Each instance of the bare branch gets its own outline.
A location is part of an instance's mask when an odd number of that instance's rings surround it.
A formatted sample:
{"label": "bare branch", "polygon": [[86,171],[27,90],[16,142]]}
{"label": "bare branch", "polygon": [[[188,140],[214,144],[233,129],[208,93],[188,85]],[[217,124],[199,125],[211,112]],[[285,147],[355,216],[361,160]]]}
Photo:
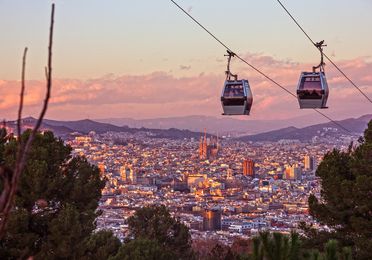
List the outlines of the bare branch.
{"label": "bare branch", "polygon": [[[38,119],[24,147],[20,140],[18,144],[21,148],[20,151],[17,155],[14,172],[11,181],[11,185],[10,189],[9,194],[7,198],[6,204],[4,208],[0,207],[2,215],[0,217],[0,239],[4,234],[5,228],[10,212],[12,208],[15,194],[17,190],[19,179],[24,168],[26,163],[28,153],[30,149],[35,136],[41,125],[44,117],[47,110],[50,97],[51,90],[52,84],[52,49],[53,39],[54,17],[54,10],[55,6],[56,5],[52,4],[51,17],[49,36],[48,56],[48,60],[46,80],[46,93],[42,109]],[[24,79],[22,76],[22,91],[24,91]],[[19,129],[21,124],[18,124]],[[23,103],[23,97],[21,97],[22,101]],[[22,110],[20,107],[20,112]]]}
{"label": "bare branch", "polygon": [[46,88],[47,88],[46,92],[46,96],[45,96],[43,108],[41,112],[38,120],[33,130],[33,136],[35,135],[39,128],[41,124],[47,109],[51,91],[52,79],[52,51],[53,37],[54,17],[54,9],[55,7],[53,2],[52,7],[51,16],[50,31],[49,36],[48,57],[48,61],[46,77],[47,83]]}
{"label": "bare branch", "polygon": [[20,100],[19,107],[17,124],[17,128],[18,140],[20,140],[21,134],[21,124],[23,105],[24,98],[25,82],[25,76],[26,58],[28,48],[26,47],[25,46],[23,57],[22,67],[21,80],[21,87]]}

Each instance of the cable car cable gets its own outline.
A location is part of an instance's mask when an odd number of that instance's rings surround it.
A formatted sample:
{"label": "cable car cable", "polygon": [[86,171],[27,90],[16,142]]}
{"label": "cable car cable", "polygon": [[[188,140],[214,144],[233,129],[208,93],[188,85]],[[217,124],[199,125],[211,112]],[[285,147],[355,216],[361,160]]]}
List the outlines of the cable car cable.
{"label": "cable car cable", "polygon": [[312,109],[321,115],[326,118],[331,122],[332,122],[336,125],[343,129],[345,131],[351,134],[352,134],[352,132],[343,126],[339,123],[335,121],[328,116],[321,112],[317,109]]}
{"label": "cable car cable", "polygon": [[[263,76],[270,81],[285,91],[296,99],[297,99],[297,96],[277,82],[271,78],[263,72],[248,62],[233,51],[225,44],[211,32],[192,16],[184,9],[173,0],[169,0],[176,6],[184,13],[198,25],[206,32],[216,40],[221,45],[229,51],[235,54],[236,59],[237,58],[244,63]],[[348,133],[352,133],[352,132],[335,121],[328,116],[321,112],[316,109],[313,109],[313,110],[338,126]]]}
{"label": "cable car cable", "polygon": [[241,61],[249,66],[254,70],[276,85],[281,88],[288,93],[294,97],[297,98],[297,96],[284,87],[282,86],[274,80],[269,77],[264,73],[254,66],[246,61],[237,54],[234,52],[225,44],[220,40],[205,27],[199,22],[194,18],[185,10],[173,0],[169,0],[174,4],[190,18],[196,23],[205,31],[211,36],[225,48],[229,51],[234,53],[236,58],[237,58]]}
{"label": "cable car cable", "polygon": [[[323,54],[330,63],[347,79],[371,104],[372,102],[372,101],[360,88],[343,72],[339,66],[334,63],[324,52]],[[317,49],[316,44],[306,32],[303,28],[292,15],[288,10],[282,3],[280,0],[276,0],[295,23],[299,28],[305,35],[313,45],[314,45]]]}

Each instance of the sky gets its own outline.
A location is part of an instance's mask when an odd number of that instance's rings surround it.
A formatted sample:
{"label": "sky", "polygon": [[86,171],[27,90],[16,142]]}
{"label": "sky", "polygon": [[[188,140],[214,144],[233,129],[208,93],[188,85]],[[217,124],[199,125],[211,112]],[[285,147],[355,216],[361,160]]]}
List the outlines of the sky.
{"label": "sky", "polygon": [[[224,73],[226,62],[224,55],[226,50],[194,23],[169,0],[121,0],[56,0],[53,58],[53,82],[52,97],[46,118],[65,120],[130,117],[135,118],[148,118],[196,115],[220,116],[222,111],[219,98],[225,77]],[[178,0],[177,2],[234,51],[294,93],[300,72],[308,70],[319,62],[319,54],[275,0],[233,0],[229,1],[213,0]],[[0,0],[0,118],[12,119],[16,117],[20,86],[21,60],[24,46],[29,48],[26,73],[27,78],[24,116],[37,116],[40,110],[45,89],[44,70],[47,59],[48,34],[51,0]],[[315,41],[323,40],[327,43],[326,52],[372,99],[372,36],[369,31],[372,26],[372,0],[312,0],[281,0]],[[287,119],[314,114],[311,110],[300,110],[295,99],[238,60],[232,60],[232,71],[249,80],[254,97],[251,116],[236,117],[243,120],[258,119]],[[327,79],[330,87],[329,108],[325,113],[335,119],[360,116],[372,112],[372,105],[351,86],[335,69],[331,64],[326,64]]]}

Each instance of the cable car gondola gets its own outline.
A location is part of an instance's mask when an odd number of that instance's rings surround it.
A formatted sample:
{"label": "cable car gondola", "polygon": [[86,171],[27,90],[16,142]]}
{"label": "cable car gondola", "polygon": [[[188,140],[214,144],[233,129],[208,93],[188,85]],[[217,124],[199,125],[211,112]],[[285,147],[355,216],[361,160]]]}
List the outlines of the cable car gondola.
{"label": "cable car gondola", "polygon": [[230,70],[230,65],[231,57],[236,55],[232,52],[227,49],[228,57],[228,61],[226,75],[226,79],[222,91],[221,98],[221,102],[223,110],[223,115],[249,115],[251,107],[253,102],[253,98],[252,94],[248,80],[242,79],[238,81],[238,76],[231,73]]}
{"label": "cable car gondola", "polygon": [[[312,72],[302,72],[300,76],[299,82],[297,88],[297,96],[299,103],[301,109],[306,108],[327,108],[326,104],[329,92],[328,86],[324,70],[323,53],[323,45],[324,41],[320,41],[322,42],[316,43],[316,46],[319,50],[321,54],[321,61],[319,65],[314,67]],[[317,73],[316,69],[320,69]]]}

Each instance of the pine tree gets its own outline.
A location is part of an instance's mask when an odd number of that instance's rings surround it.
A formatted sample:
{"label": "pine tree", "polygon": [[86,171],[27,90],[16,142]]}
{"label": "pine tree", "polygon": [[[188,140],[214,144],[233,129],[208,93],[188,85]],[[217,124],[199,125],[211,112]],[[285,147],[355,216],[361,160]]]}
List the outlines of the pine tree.
{"label": "pine tree", "polygon": [[[100,250],[88,243],[96,236],[92,233],[95,228],[95,220],[98,215],[97,209],[102,189],[106,183],[100,177],[98,168],[88,163],[84,157],[71,157],[71,147],[64,145],[63,141],[57,138],[50,132],[37,134],[30,150],[26,166],[21,176],[16,196],[14,209],[11,213],[5,236],[0,242],[0,259],[26,258],[32,256],[38,259],[77,259],[85,255],[88,249],[92,251]],[[0,142],[0,158],[4,167],[14,168],[18,141],[11,137],[7,142]],[[26,131],[21,137],[24,141],[28,138],[30,131]],[[110,232],[111,239],[105,239],[110,242],[116,241]],[[106,246],[102,244],[95,244],[100,247]]]}
{"label": "pine tree", "polygon": [[162,205],[158,206],[150,206],[139,209],[128,220],[130,234],[129,237],[133,237],[135,239],[148,240],[157,242],[161,247],[162,245],[164,251],[169,251],[173,255],[174,259],[190,259],[193,255],[191,247],[191,236],[187,227],[178,220],[172,217],[166,207]]}
{"label": "pine tree", "polygon": [[164,247],[158,241],[154,240],[143,239],[139,238],[140,239],[135,239],[121,246],[118,252],[115,256],[109,258],[109,260],[166,260],[179,259],[169,250],[165,250]]}
{"label": "pine tree", "polygon": [[119,239],[113,236],[112,232],[103,230],[95,233],[87,238],[84,244],[84,251],[82,254],[81,260],[95,260],[108,259],[109,256],[114,256],[118,251],[121,245],[121,243]]}
{"label": "pine tree", "polygon": [[316,173],[322,180],[321,198],[319,199],[314,196],[309,197],[310,214],[316,218],[321,223],[326,225],[333,230],[330,232],[318,232],[310,227],[303,225],[304,230],[308,238],[307,242],[310,247],[319,247],[330,239],[335,239],[339,241],[342,246],[352,246],[354,255],[358,259],[371,259],[372,237],[372,201],[371,197],[372,179],[372,121],[370,121],[364,134],[364,138],[360,138],[360,145],[353,150],[351,145],[347,152],[335,150],[325,155],[324,159],[319,166]]}
{"label": "pine tree", "polygon": [[258,236],[253,238],[253,249],[250,259],[261,260],[263,259],[274,260],[300,259],[302,255],[300,251],[301,247],[299,236],[296,232],[292,232],[290,236],[277,233],[261,232]]}

